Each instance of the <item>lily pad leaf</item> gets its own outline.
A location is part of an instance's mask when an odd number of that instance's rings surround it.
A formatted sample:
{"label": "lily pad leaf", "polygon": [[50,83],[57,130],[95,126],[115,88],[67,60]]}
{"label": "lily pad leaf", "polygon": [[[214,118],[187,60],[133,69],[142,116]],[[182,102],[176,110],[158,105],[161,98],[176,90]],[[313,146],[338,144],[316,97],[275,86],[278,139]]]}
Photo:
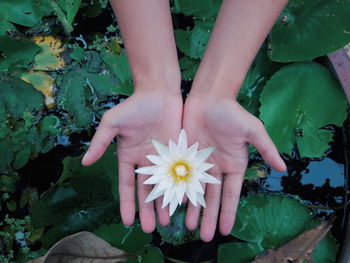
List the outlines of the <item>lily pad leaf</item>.
{"label": "lily pad leaf", "polygon": [[175,0],[174,3],[174,7],[171,12],[177,13],[181,13],[188,16],[193,16],[197,18],[206,19],[215,18],[220,8],[222,0],[194,0],[190,1],[186,0]]}
{"label": "lily pad leaf", "polygon": [[210,36],[211,31],[214,25],[214,21],[195,21],[195,27],[191,30],[176,30],[175,33],[176,42],[179,49],[185,54],[191,58],[196,59],[202,58],[208,41]]}
{"label": "lily pad leaf", "polygon": [[188,57],[184,57],[179,60],[179,64],[181,69],[182,79],[185,80],[193,80],[197,70],[199,66],[200,61],[198,60],[192,59]]}
{"label": "lily pad leaf", "polygon": [[294,62],[312,59],[324,55],[340,48],[350,42],[350,18],[349,13],[350,5],[350,1],[346,0],[335,1],[323,0],[290,0],[287,6],[282,13],[277,21],[270,34],[271,58],[276,61],[287,62]]}
{"label": "lily pad leaf", "polygon": [[261,95],[260,118],[264,123],[268,133],[281,153],[291,154],[296,144],[301,157],[322,157],[329,147],[328,144],[332,138],[332,132],[328,130],[319,130],[323,127],[330,124],[341,126],[347,115],[347,103],[346,98],[339,84],[332,76],[328,69],[321,65],[316,63],[296,63],[284,67],[277,71],[268,82]]}
{"label": "lily pad leaf", "polygon": [[33,70],[41,70],[45,71],[56,70],[65,66],[65,63],[63,59],[60,55],[64,50],[61,46],[62,46],[62,42],[58,39],[51,36],[34,36],[33,40],[42,50],[35,56],[35,60]]}

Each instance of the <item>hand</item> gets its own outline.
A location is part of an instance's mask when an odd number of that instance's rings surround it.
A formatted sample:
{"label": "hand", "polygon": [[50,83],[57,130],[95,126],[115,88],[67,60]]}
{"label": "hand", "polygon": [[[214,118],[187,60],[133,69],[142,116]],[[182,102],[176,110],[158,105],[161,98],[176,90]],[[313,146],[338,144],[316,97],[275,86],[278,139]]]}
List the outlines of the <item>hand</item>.
{"label": "hand", "polygon": [[[275,169],[279,171],[284,171],[286,167],[273,143],[267,134],[262,122],[242,108],[234,99],[218,95],[205,93],[207,95],[192,94],[188,97],[185,104],[183,125],[187,133],[190,144],[199,141],[201,147],[206,147],[215,146],[216,149],[208,161],[216,165],[208,172],[224,183],[222,185],[206,184],[206,202],[207,206],[204,210],[201,225],[200,235],[202,240],[208,242],[213,238],[216,228],[219,211],[221,206],[219,226],[221,234],[227,235],[231,232],[234,222],[244,176],[248,161],[248,142],[252,143],[257,149],[265,160]],[[200,210],[200,208],[189,204],[186,217],[186,224],[188,228],[193,230],[197,227]]]}
{"label": "hand", "polygon": [[[144,156],[155,152],[151,142],[151,138],[155,138],[166,144],[170,138],[174,140],[178,137],[181,127],[183,103],[180,91],[176,92],[172,92],[163,89],[153,90],[144,90],[137,91],[126,100],[108,111],[104,114],[101,122],[92,140],[88,151],[82,162],[83,165],[90,165],[97,161],[103,154],[114,137],[117,136],[117,149],[119,164],[119,182],[120,208],[123,224],[130,225],[133,223],[135,214],[135,186],[135,165],[140,166],[146,166],[151,165]],[[153,202],[146,204],[144,202],[150,191],[152,186],[142,184],[149,177],[144,175],[137,175],[137,191],[141,224],[144,232],[152,232],[155,227],[155,219],[154,206]],[[165,225],[169,223],[169,213],[168,209],[161,209],[161,198],[155,200],[159,223]]]}

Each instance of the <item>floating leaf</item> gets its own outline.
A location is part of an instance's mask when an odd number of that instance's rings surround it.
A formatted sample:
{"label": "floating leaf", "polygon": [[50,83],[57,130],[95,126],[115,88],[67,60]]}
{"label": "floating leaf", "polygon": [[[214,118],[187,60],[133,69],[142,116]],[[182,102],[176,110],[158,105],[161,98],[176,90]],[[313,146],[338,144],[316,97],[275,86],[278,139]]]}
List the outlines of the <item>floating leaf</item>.
{"label": "floating leaf", "polygon": [[186,206],[182,206],[175,211],[174,215],[170,219],[170,223],[164,227],[157,223],[157,230],[161,236],[163,241],[170,243],[174,245],[182,245],[199,239],[199,230],[197,229],[194,231],[189,231],[186,226]]}
{"label": "floating leaf", "polygon": [[123,251],[119,249],[113,247],[104,240],[89,232],[84,231],[66,237],[59,241],[48,251],[46,255],[40,258],[33,260],[27,263],[40,263],[63,262],[72,262],[72,260],[81,263],[98,263],[102,262],[107,263],[124,262],[128,258],[133,256],[127,254]]}
{"label": "floating leaf", "polygon": [[[87,167],[82,167],[81,162],[82,156],[64,159],[64,170],[59,182],[42,195],[41,199],[32,206],[32,220],[34,228],[50,227],[41,238],[45,246],[50,246],[65,236],[83,230],[92,230],[102,224],[107,224],[112,218],[118,218],[118,196],[117,191],[118,187],[117,180],[117,161],[114,152],[115,147],[113,144],[98,162],[91,166]],[[96,186],[96,175],[98,175],[98,186]]]}
{"label": "floating leaf", "polygon": [[131,226],[125,226],[121,223],[118,224],[102,225],[97,229],[93,231],[96,235],[102,238],[112,245],[126,251],[126,252],[134,254],[142,250],[146,245],[150,243],[152,239],[152,235],[143,232],[140,224],[135,224]]}
{"label": "floating leaf", "polygon": [[39,47],[32,41],[25,39],[13,39],[7,35],[5,36],[0,36],[0,72],[10,72],[15,71],[21,68],[28,68],[33,61],[36,54],[40,51],[40,47]]}
{"label": "floating leaf", "polygon": [[317,57],[325,55],[342,47],[350,42],[350,18],[349,14],[350,6],[350,0],[331,1],[327,0],[290,0],[287,6],[282,13],[272,30],[270,35],[271,57],[274,61],[288,62],[308,60]]}
{"label": "floating leaf", "polygon": [[41,47],[42,50],[35,56],[35,60],[33,70],[41,70],[45,71],[56,70],[65,66],[64,60],[59,56],[65,49],[61,48],[62,44],[60,40],[52,36],[36,36],[32,38],[36,44]]}
{"label": "floating leaf", "polygon": [[206,47],[206,45],[209,39],[212,28],[213,28],[214,22],[210,21],[195,21],[195,27],[191,30],[176,30],[175,33],[176,42],[179,49],[185,54],[191,58],[196,59],[202,58]]}
{"label": "floating leaf", "polygon": [[190,0],[192,1],[184,0],[175,0],[174,3],[174,7],[172,11],[175,13],[183,13],[184,15],[191,16],[191,15],[197,17],[195,18],[207,19],[212,18],[212,19],[216,18],[216,16],[220,8],[222,0]]}
{"label": "floating leaf", "polygon": [[[255,194],[241,199],[234,227],[231,233],[234,236],[246,242],[237,242],[225,244],[219,247],[218,262],[222,263],[230,262],[235,263],[243,263],[251,261],[257,255],[270,248],[276,248],[316,225],[318,223],[312,217],[313,213],[304,205],[299,201],[286,196],[271,194]],[[312,255],[313,259],[319,259],[318,263],[334,262],[337,250],[335,242],[329,234],[318,246],[324,248],[322,252],[318,249],[315,249]],[[321,253],[321,256],[315,253]]]}
{"label": "floating leaf", "polygon": [[245,180],[250,180],[260,178],[265,178],[267,177],[267,173],[266,169],[263,165],[255,164],[253,165],[248,167],[245,173]]}
{"label": "floating leaf", "polygon": [[192,59],[188,57],[184,57],[179,60],[179,64],[181,69],[182,77],[183,80],[193,80],[197,70],[199,66],[200,61],[198,60]]}
{"label": "floating leaf", "polygon": [[36,90],[42,92],[45,97],[45,102],[46,106],[50,109],[53,108],[54,104],[53,88],[54,82],[53,78],[51,76],[44,72],[35,72],[31,71],[33,72],[26,72],[22,73],[21,78],[23,80],[27,82],[32,84]]}
{"label": "floating leaf", "polygon": [[297,145],[301,157],[322,157],[329,148],[328,144],[332,138],[332,131],[319,129],[330,124],[341,126],[347,115],[347,101],[338,83],[332,76],[328,69],[321,65],[316,63],[299,63],[286,66],[277,71],[268,82],[261,95],[260,100],[262,105],[260,108],[260,118],[263,121],[268,132],[280,152],[291,155],[294,145]]}

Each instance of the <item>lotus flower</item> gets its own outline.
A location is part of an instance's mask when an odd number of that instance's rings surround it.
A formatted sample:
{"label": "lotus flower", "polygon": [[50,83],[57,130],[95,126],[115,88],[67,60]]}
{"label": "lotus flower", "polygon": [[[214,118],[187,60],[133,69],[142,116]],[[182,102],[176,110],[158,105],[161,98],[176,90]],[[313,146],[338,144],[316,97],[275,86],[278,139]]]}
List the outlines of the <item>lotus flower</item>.
{"label": "lotus flower", "polygon": [[205,183],[220,184],[221,182],[209,174],[205,172],[215,165],[205,162],[215,148],[213,147],[206,148],[198,151],[198,142],[188,148],[186,132],[183,128],[180,133],[177,146],[172,140],[169,140],[169,148],[153,138],[152,141],[153,145],[159,155],[148,155],[145,157],[155,165],[151,166],[146,166],[135,170],[136,174],[153,175],[145,181],[144,184],[156,184],[144,202],[150,202],[163,195],[164,195],[162,206],[163,208],[170,204],[169,214],[172,215],[176,209],[178,205],[181,205],[184,196],[186,195],[191,203],[196,207],[198,203],[205,208],[204,192],[201,183]]}

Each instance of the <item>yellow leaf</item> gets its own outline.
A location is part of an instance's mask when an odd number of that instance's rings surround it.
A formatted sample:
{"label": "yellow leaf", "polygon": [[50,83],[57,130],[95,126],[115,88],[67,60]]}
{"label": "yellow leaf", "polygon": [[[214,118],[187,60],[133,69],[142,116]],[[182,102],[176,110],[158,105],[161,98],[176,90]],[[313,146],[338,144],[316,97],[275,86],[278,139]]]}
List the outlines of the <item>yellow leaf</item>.
{"label": "yellow leaf", "polygon": [[50,109],[53,108],[54,104],[54,97],[53,93],[54,81],[52,77],[48,74],[44,72],[23,72],[21,76],[22,80],[33,85],[35,89],[36,89],[41,92],[42,92],[45,97],[45,102],[46,106]]}
{"label": "yellow leaf", "polygon": [[46,71],[59,69],[65,66],[65,63],[63,59],[60,55],[65,49],[61,47],[63,43],[58,39],[57,39],[52,36],[36,36],[32,39],[37,45],[41,47],[42,51],[37,54],[34,59],[34,65],[33,70],[42,70]]}

